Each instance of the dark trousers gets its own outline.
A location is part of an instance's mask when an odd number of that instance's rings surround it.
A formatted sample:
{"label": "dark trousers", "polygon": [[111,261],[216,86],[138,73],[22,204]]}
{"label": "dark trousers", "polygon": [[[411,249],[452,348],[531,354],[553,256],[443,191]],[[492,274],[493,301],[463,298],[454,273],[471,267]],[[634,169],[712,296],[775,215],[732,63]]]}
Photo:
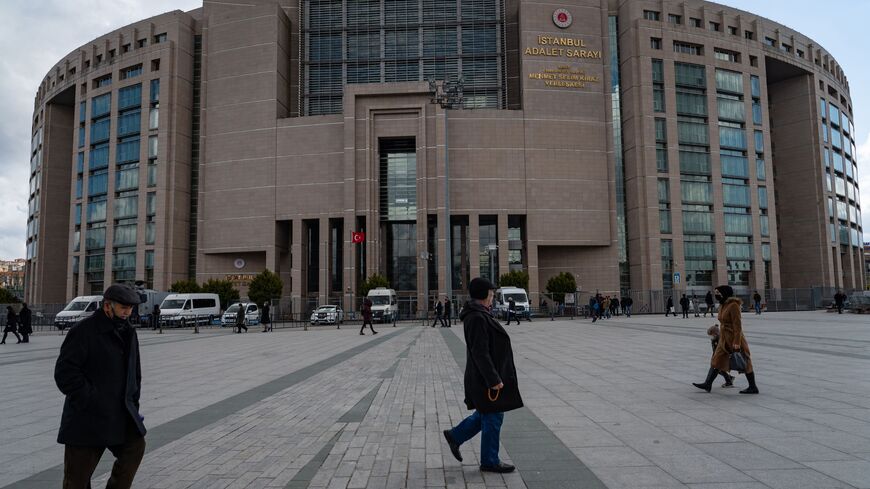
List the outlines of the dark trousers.
{"label": "dark trousers", "polygon": [[511,320],[514,319],[518,325],[520,324],[519,317],[517,316],[515,311],[508,310],[507,313],[507,319],[508,319],[506,324],[509,325],[511,324]]}
{"label": "dark trousers", "polygon": [[682,316],[683,318],[687,318],[689,317],[688,310],[687,308],[683,307],[682,308]]}
{"label": "dark trousers", "polygon": [[364,330],[366,325],[368,324],[373,334],[377,334],[373,327],[373,324],[371,319],[364,319],[361,327],[360,334],[364,334]]}
{"label": "dark trousers", "polygon": [[[2,338],[2,340],[0,340],[0,343],[5,343],[9,331],[4,331]],[[11,331],[15,336],[20,343],[22,340],[17,331]]]}
{"label": "dark trousers", "polygon": [[21,333],[22,337],[22,343],[29,343],[29,334],[27,333]]}
{"label": "dark trousers", "polygon": [[445,327],[446,323],[443,315],[441,314],[436,314],[436,316],[435,320],[431,326],[433,327],[440,322],[441,326],[441,327]]}
{"label": "dark trousers", "polygon": [[239,323],[241,324],[237,324],[237,333],[241,333],[243,328],[244,329],[246,333],[248,331],[248,327],[243,323]]}
{"label": "dark trousers", "polygon": [[65,445],[63,489],[91,489],[91,478],[106,448],[111,452],[116,459],[106,486],[107,489],[126,489],[130,488],[144,454],[145,446],[145,440],[131,423],[128,432],[127,440],[124,444],[107,447],[82,447],[69,445]]}

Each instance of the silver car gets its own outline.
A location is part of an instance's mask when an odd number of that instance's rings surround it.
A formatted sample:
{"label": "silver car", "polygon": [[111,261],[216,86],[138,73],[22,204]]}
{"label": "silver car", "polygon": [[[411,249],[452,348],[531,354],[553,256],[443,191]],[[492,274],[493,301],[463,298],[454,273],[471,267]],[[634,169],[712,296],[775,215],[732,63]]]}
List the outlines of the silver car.
{"label": "silver car", "polygon": [[336,305],[324,305],[319,307],[311,314],[310,321],[311,325],[324,324],[340,324],[343,322],[344,316],[342,309]]}

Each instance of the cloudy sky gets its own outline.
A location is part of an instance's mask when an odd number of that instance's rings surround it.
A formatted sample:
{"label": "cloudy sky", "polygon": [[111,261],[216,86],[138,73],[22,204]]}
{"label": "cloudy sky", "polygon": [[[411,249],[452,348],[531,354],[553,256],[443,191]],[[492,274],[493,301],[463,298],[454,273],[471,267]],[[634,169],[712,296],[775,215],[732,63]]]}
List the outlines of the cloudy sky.
{"label": "cloudy sky", "polygon": [[[35,91],[42,78],[54,64],[73,49],[107,32],[144,18],[175,9],[191,10],[202,5],[202,0],[0,0],[0,43],[5,53],[0,59],[0,165],[0,260],[25,257],[25,241],[31,119]],[[750,11],[786,25],[812,38],[835,56],[850,79],[858,147],[863,203],[870,204],[870,103],[870,67],[865,58],[866,20],[870,18],[870,1],[828,0],[821,9],[817,0],[725,0],[720,3]],[[869,229],[864,241],[870,241]]]}

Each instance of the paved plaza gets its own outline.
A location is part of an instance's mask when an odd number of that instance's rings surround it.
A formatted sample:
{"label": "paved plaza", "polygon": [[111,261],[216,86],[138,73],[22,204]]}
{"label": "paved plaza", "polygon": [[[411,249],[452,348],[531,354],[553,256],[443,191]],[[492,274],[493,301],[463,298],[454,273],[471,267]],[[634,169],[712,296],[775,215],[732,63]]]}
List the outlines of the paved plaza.
{"label": "paved plaza", "polygon": [[[377,336],[360,336],[356,327],[297,329],[232,334],[231,330],[140,332],[143,379],[141,406],[148,432],[148,446],[134,488],[605,488],[782,489],[870,488],[870,316],[806,312],[743,315],[761,395],[739,395],[746,382],[741,376],[733,389],[720,388],[721,377],[710,395],[690,385],[703,380],[712,350],[705,332],[712,319],[639,316],[604,321],[539,319],[510,327],[525,408],[505,414],[500,457],[518,467],[512,475],[482,474],[479,470],[479,436],[462,446],[464,462],[454,460],[440,432],[464,419],[462,376],[465,360],[462,327],[430,328],[416,324],[382,325]],[[53,381],[54,364],[63,336],[45,333],[34,336],[30,344],[0,346],[0,488],[59,488],[64,448],[55,442],[63,400]],[[104,486],[111,456],[107,453],[95,476],[95,488]]]}

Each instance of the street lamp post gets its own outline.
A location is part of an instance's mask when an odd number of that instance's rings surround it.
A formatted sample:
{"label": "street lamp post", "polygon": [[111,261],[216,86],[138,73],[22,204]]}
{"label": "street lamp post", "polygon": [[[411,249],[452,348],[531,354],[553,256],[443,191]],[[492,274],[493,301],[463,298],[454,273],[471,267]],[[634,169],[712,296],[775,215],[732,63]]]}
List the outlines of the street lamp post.
{"label": "street lamp post", "polygon": [[451,250],[452,246],[451,237],[450,202],[449,177],[449,150],[448,109],[460,108],[463,101],[463,82],[461,77],[457,80],[437,82],[433,77],[428,79],[429,88],[431,95],[430,103],[437,104],[444,108],[445,136],[444,150],[445,158],[445,218],[446,258],[445,262],[446,270],[446,294],[449,302],[453,303],[452,292],[452,257]]}

